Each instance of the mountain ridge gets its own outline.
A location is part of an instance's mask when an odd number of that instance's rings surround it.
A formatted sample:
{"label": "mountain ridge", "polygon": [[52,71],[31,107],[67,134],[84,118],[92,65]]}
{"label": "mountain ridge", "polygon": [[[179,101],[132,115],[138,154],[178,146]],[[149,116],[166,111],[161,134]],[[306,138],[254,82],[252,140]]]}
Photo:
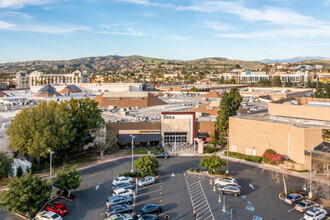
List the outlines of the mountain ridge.
{"label": "mountain ridge", "polygon": [[303,61],[314,60],[318,60],[329,59],[329,58],[317,56],[296,56],[298,57],[294,57],[285,59],[266,59],[260,60],[260,62],[265,63],[294,63]]}

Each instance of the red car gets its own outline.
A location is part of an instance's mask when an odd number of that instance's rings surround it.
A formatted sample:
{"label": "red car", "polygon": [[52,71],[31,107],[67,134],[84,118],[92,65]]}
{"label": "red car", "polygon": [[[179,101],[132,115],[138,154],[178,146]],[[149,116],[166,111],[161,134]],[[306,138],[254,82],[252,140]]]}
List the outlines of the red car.
{"label": "red car", "polygon": [[48,205],[44,208],[48,211],[52,211],[60,215],[61,216],[62,216],[68,213],[69,210],[68,209],[64,204],[60,203],[53,203]]}

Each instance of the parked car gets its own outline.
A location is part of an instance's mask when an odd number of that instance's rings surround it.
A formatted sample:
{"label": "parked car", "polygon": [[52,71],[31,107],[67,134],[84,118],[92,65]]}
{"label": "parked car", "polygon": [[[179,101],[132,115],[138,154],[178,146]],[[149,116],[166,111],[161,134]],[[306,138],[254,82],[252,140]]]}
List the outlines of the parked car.
{"label": "parked car", "polygon": [[303,200],[301,201],[294,206],[295,209],[300,212],[304,212],[308,210],[308,209],[312,209],[313,207],[318,206],[316,205],[318,204],[311,201]]}
{"label": "parked car", "polygon": [[116,196],[108,197],[106,201],[106,207],[108,208],[116,205],[123,204],[132,204],[132,197],[128,196],[125,196],[120,195]]}
{"label": "parked car", "polygon": [[231,178],[219,178],[215,180],[215,184],[220,186],[224,186],[229,184],[236,185],[237,185],[237,181],[235,179]]}
{"label": "parked car", "polygon": [[170,157],[167,153],[163,152],[156,154],[153,155],[157,158],[169,158]]}
{"label": "parked car", "polygon": [[221,194],[232,194],[236,197],[241,195],[242,191],[241,192],[241,187],[238,185],[231,185],[227,184],[229,185],[221,186],[219,187],[218,190]]}
{"label": "parked car", "polygon": [[106,220],[131,220],[133,219],[131,215],[127,214],[114,214],[110,216],[105,219]]}
{"label": "parked car", "polygon": [[288,195],[287,195],[284,200],[284,202],[290,205],[294,205],[303,200],[304,198],[303,196],[298,194],[293,193]]}
{"label": "parked car", "polygon": [[130,183],[120,183],[116,185],[113,185],[112,188],[113,190],[121,188],[128,189],[134,189],[135,187],[135,185]]}
{"label": "parked car", "polygon": [[112,181],[112,184],[115,185],[122,183],[131,183],[131,184],[135,181],[130,177],[120,176],[122,177],[119,177]]}
{"label": "parked car", "polygon": [[152,214],[156,213],[159,214],[162,212],[162,206],[154,204],[150,204],[146,205],[141,209],[135,212],[135,216],[138,217],[140,217],[147,214]]}
{"label": "parked car", "polygon": [[147,176],[138,181],[138,186],[141,187],[146,186],[144,185],[149,185],[155,183],[155,178],[152,176]]}
{"label": "parked car", "polygon": [[304,219],[307,220],[319,220],[326,219],[327,215],[327,211],[323,209],[319,208],[312,208],[314,209],[307,210],[305,214],[304,215]]}
{"label": "parked car", "polygon": [[62,220],[62,217],[56,213],[51,211],[41,211],[43,212],[39,212],[36,216],[36,220]]}
{"label": "parked car", "polygon": [[158,215],[155,215],[148,214],[144,215],[138,218],[137,220],[159,220],[160,219]]}
{"label": "parked car", "polygon": [[133,193],[134,194],[132,190],[130,189],[119,188],[119,189],[114,190],[113,195],[113,196],[120,195],[124,196],[127,195],[131,197],[133,197]]}
{"label": "parked car", "polygon": [[125,205],[121,204],[123,205],[119,205],[111,206],[108,210],[107,208],[106,215],[109,216],[110,216],[114,214],[121,213],[132,213],[132,209],[133,210],[131,206],[129,205]]}
{"label": "parked car", "polygon": [[68,209],[64,204],[60,203],[52,203],[48,205],[45,208],[45,210],[54,212],[60,215],[61,216],[62,216],[68,213],[69,210]]}

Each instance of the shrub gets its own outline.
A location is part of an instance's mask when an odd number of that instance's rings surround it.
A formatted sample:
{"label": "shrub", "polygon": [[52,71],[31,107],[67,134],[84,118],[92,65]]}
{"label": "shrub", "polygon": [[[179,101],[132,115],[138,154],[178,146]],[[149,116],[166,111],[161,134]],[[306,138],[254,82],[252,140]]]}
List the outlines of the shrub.
{"label": "shrub", "polygon": [[293,192],[291,193],[295,193],[298,194],[298,190],[296,189],[295,189],[291,191]]}
{"label": "shrub", "polygon": [[63,162],[63,158],[59,156],[57,156],[54,161],[54,166],[61,166]]}
{"label": "shrub", "polygon": [[292,191],[291,190],[287,190],[287,195],[292,193]]}
{"label": "shrub", "polygon": [[272,165],[277,165],[281,163],[283,163],[284,160],[283,155],[279,154],[278,154],[274,151],[271,149],[267,149],[264,153],[262,157],[262,161],[265,163],[274,164]]}
{"label": "shrub", "polygon": [[216,169],[218,170],[215,170],[215,174],[220,175],[222,174],[222,171],[220,169]]}
{"label": "shrub", "polygon": [[210,169],[208,172],[209,175],[212,175],[213,173],[212,169],[211,171]]}
{"label": "shrub", "polygon": [[62,193],[61,189],[60,191],[59,189],[56,193],[56,195],[61,195]]}
{"label": "shrub", "polygon": [[316,197],[315,199],[315,196],[311,196],[313,197],[309,198],[309,200],[314,201],[315,201]]}
{"label": "shrub", "polygon": [[63,190],[62,196],[67,197],[68,195],[68,191],[66,189],[64,192]]}
{"label": "shrub", "polygon": [[31,173],[31,168],[27,166],[26,171],[26,173]]}
{"label": "shrub", "polygon": [[300,192],[300,195],[305,196],[306,196],[306,192]]}
{"label": "shrub", "polygon": [[125,171],[124,176],[129,177],[133,176],[132,175],[132,173],[130,172],[126,172]]}
{"label": "shrub", "polygon": [[219,148],[215,147],[204,147],[204,152],[207,153],[213,153],[217,151],[218,151]]}
{"label": "shrub", "polygon": [[120,174],[118,175],[119,177],[124,176],[124,174]]}
{"label": "shrub", "polygon": [[46,161],[44,164],[44,169],[50,169],[50,165],[49,162]]}
{"label": "shrub", "polygon": [[158,172],[156,171],[152,171],[151,174],[153,176],[158,176]]}
{"label": "shrub", "polygon": [[230,174],[226,172],[225,171],[224,176],[226,176],[226,177],[230,176]]}
{"label": "shrub", "polygon": [[21,177],[23,174],[23,170],[21,166],[20,165],[17,169],[17,174],[16,172],[17,177]]}
{"label": "shrub", "polygon": [[143,178],[147,175],[145,173],[141,173],[141,177]]}
{"label": "shrub", "polygon": [[[262,157],[257,156],[247,155],[239,153],[233,152],[228,152],[228,156],[240,159],[242,159],[253,162],[260,163],[262,161]],[[227,155],[227,152],[225,151],[224,155]]]}
{"label": "shrub", "polygon": [[245,155],[244,159],[248,161],[259,163],[261,162],[262,158],[258,156]]}
{"label": "shrub", "polygon": [[189,171],[192,172],[195,170],[192,168],[190,168]]}
{"label": "shrub", "polygon": [[195,168],[195,172],[200,172],[200,169],[199,168]]}

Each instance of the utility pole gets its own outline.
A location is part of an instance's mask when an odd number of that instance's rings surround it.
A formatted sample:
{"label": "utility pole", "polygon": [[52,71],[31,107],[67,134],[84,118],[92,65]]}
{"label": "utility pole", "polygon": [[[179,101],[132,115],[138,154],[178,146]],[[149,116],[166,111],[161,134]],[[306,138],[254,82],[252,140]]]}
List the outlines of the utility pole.
{"label": "utility pole", "polygon": [[[50,182],[52,178],[52,156],[54,152],[52,150],[48,150],[49,153],[50,151],[50,177],[49,175]],[[52,194],[51,192],[50,199],[52,198]],[[49,183],[52,184],[51,182]]]}
{"label": "utility pole", "polygon": [[134,149],[134,140],[135,136],[131,135],[130,135],[132,139],[132,144],[131,142],[132,147],[131,145],[132,151],[132,165],[131,172],[133,172],[134,171],[133,166],[133,155],[134,151],[133,153]]}

